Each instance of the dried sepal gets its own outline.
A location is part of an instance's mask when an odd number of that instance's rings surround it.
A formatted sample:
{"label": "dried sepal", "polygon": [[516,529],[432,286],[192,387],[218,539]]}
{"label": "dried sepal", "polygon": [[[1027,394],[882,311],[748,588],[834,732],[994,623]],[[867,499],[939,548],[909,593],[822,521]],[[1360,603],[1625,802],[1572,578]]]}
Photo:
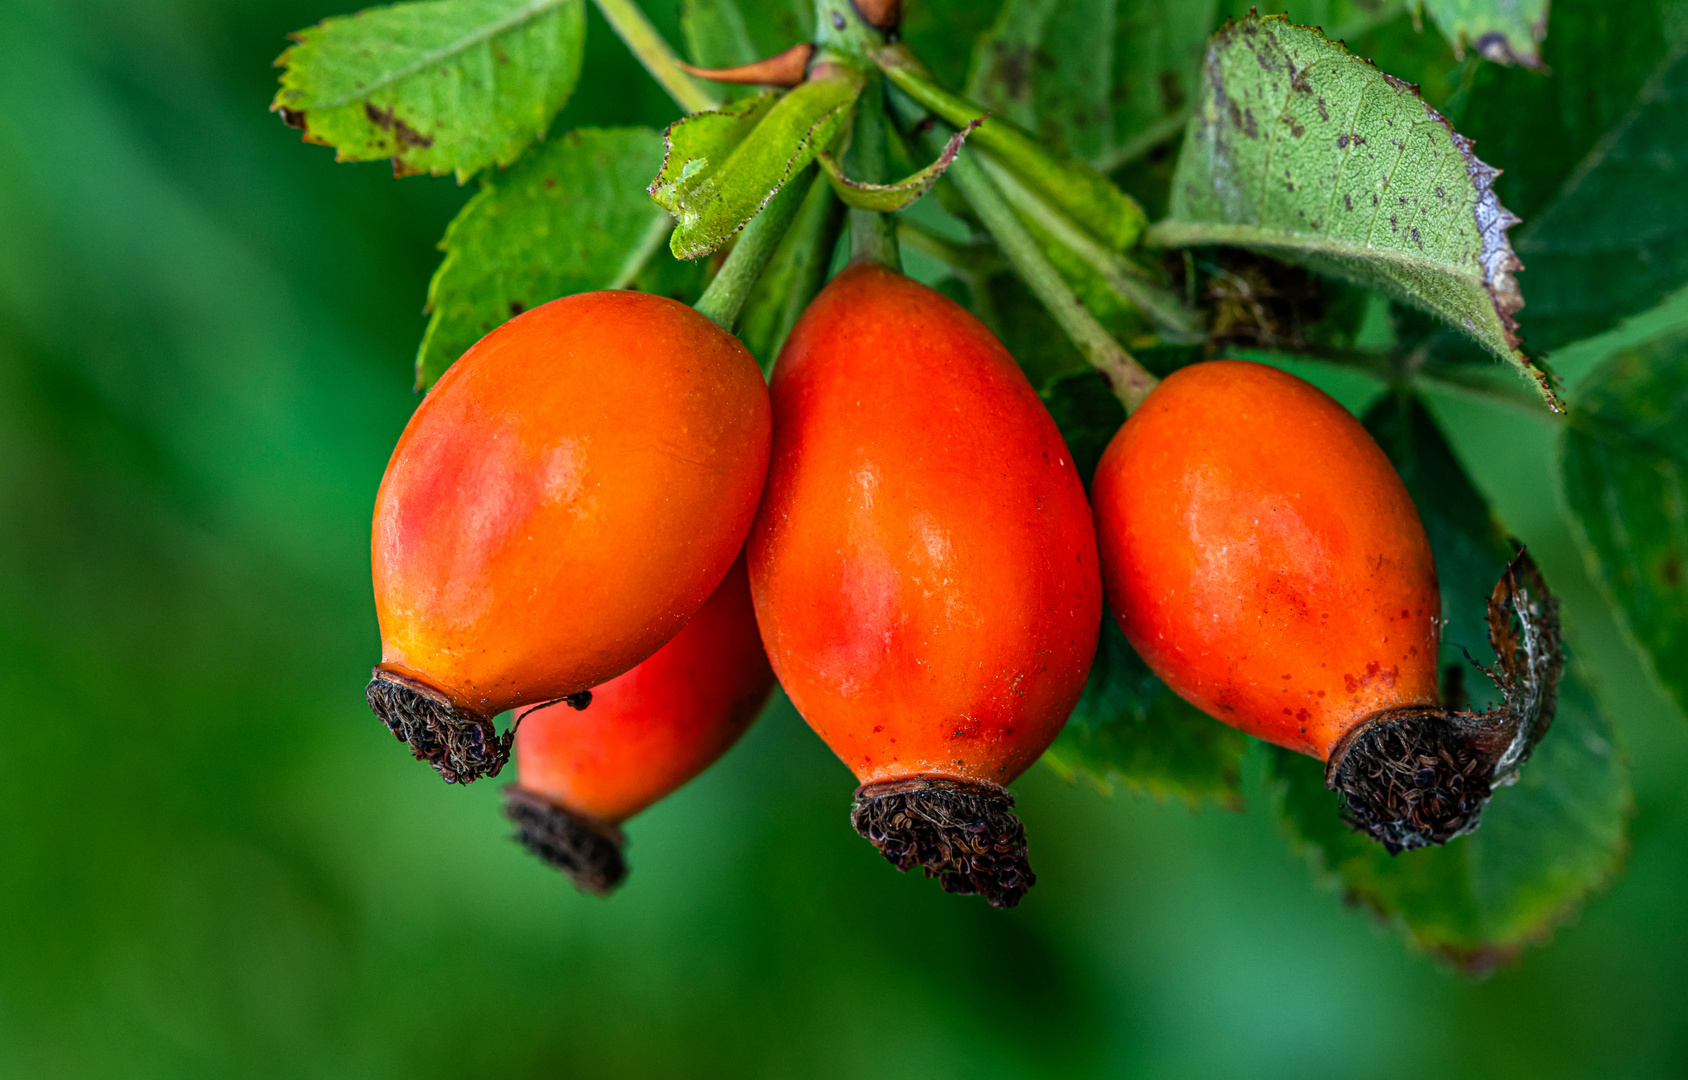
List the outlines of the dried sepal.
{"label": "dried sepal", "polygon": [[993,907],[1014,907],[1037,880],[1029,865],[1023,825],[1012,812],[1013,798],[1005,789],[987,784],[932,778],[911,779],[864,785],[856,790],[850,820],[860,835],[872,842],[885,858],[904,873],[919,866],[927,877],[936,877],[946,893],[982,895]]}
{"label": "dried sepal", "polygon": [[1475,830],[1494,788],[1515,782],[1520,768],[1552,723],[1564,663],[1557,603],[1530,557],[1520,550],[1495,587],[1489,601],[1489,635],[1498,663],[1483,669],[1505,696],[1498,708],[1481,713],[1420,706],[1385,710],[1356,725],[1335,747],[1327,764],[1326,785],[1342,793],[1344,815],[1351,827],[1378,840],[1391,854],[1442,843]]}
{"label": "dried sepal", "polygon": [[623,854],[625,839],[619,827],[571,811],[535,792],[516,784],[505,788],[504,814],[516,827],[515,840],[547,864],[567,875],[579,891],[605,897],[625,880],[627,869]]}
{"label": "dried sepal", "polygon": [[447,783],[468,783],[480,778],[498,775],[509,759],[514,732],[499,733],[491,718],[460,707],[439,691],[418,681],[377,667],[366,689],[366,699],[372,710],[398,740],[409,745],[415,759],[429,763]]}

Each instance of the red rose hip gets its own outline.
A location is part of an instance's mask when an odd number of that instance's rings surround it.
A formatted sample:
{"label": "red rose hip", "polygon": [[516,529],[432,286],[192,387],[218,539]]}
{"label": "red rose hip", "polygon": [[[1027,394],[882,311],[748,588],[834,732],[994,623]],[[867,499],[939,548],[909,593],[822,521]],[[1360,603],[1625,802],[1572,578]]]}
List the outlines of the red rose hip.
{"label": "red rose hip", "polygon": [[740,737],[767,701],[774,682],[757,627],[742,556],[703,608],[673,639],[637,667],[592,690],[589,705],[579,710],[541,704],[519,715],[515,741],[518,783],[506,789],[506,813],[518,827],[517,839],[542,859],[568,874],[581,890],[605,895],[625,877],[620,824],[686,783],[726,752]]}
{"label": "red rose hip", "polygon": [[414,413],[394,451],[376,501],[371,557],[384,652],[367,695],[376,714],[449,782],[496,774],[507,757],[510,735],[498,735],[492,719],[503,710],[574,696],[621,674],[653,654],[699,610],[722,580],[744,542],[763,485],[771,414],[760,368],[739,342],[697,311],[663,297],[628,290],[571,295],[528,311],[488,334],[449,369]]}
{"label": "red rose hip", "polygon": [[[1475,827],[1499,767],[1520,727],[1545,730],[1545,724],[1523,723],[1515,707],[1479,717],[1440,709],[1437,684],[1441,601],[1431,549],[1413,501],[1388,458],[1355,417],[1318,389],[1281,369],[1224,359],[1183,368],[1162,381],[1114,437],[1097,468],[1092,494],[1108,602],[1133,648],[1175,692],[1223,723],[1327,762],[1327,783],[1341,791],[1350,821],[1395,851],[1448,840]],[[1505,667],[1512,653],[1496,640]]]}
{"label": "red rose hip", "polygon": [[945,296],[878,265],[845,269],[809,306],[783,349],[773,376],[774,444],[768,484],[750,540],[751,583],[765,643],[779,680],[805,719],[861,781],[851,820],[901,870],[920,865],[949,891],[983,894],[995,906],[1012,906],[1035,880],[1026,861],[1023,831],[1004,787],[1034,762],[1059,732],[1082,690],[1096,648],[1101,605],[1094,532],[1080,479],[1056,427],[1012,357],[981,323]]}

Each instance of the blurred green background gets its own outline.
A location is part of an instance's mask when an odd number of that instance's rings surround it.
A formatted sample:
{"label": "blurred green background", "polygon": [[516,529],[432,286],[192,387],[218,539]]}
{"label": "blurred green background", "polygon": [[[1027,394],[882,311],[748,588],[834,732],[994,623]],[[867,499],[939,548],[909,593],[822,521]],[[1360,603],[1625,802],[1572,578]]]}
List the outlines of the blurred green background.
{"label": "blurred green background", "polygon": [[[711,773],[632,823],[631,881],[609,902],[582,897],[508,840],[495,783],[449,789],[405,754],[363,707],[362,687],[379,645],[368,585],[366,522],[386,454],[414,404],[410,371],[436,239],[467,193],[448,179],[392,181],[385,166],[337,166],[266,112],[284,34],[351,5],[301,0],[6,0],[0,7],[0,606],[0,1073],[20,1077],[616,1076],[1677,1077],[1688,1075],[1688,725],[1651,687],[1591,587],[1554,502],[1552,428],[1537,416],[1451,396],[1433,402],[1475,477],[1563,594],[1573,645],[1596,667],[1633,759],[1637,806],[1628,871],[1549,945],[1480,983],[1452,975],[1312,881],[1265,811],[1258,753],[1249,762],[1244,815],[1100,795],[1037,767],[1016,786],[1041,882],[1022,906],[1005,914],[891,871],[845,821],[852,779],[781,700]],[[675,112],[593,15],[585,80],[557,126],[667,122]],[[673,35],[677,14],[667,1],[645,5]]]}

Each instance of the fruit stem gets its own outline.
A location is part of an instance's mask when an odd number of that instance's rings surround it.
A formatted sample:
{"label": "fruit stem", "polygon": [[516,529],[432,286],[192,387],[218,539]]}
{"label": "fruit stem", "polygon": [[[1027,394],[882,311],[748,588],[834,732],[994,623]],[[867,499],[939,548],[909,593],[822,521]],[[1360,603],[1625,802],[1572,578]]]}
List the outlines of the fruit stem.
{"label": "fruit stem", "polygon": [[818,166],[810,165],[798,176],[787,182],[766,206],[744,228],[720,269],[694,307],[725,330],[732,331],[746,300],[802,205],[811,185],[815,182]]}
{"label": "fruit stem", "polygon": [[594,0],[598,10],[650,75],[686,113],[718,109],[721,101],[703,83],[684,70],[679,59],[634,0]]}
{"label": "fruit stem", "polygon": [[[889,170],[883,78],[874,73],[870,78],[855,106],[851,140],[845,162],[848,172],[862,182],[874,184],[885,183],[889,178]],[[852,207],[849,211],[851,235],[851,264],[868,263],[880,265],[900,273],[901,265],[894,220],[891,215]]]}
{"label": "fruit stem", "polygon": [[741,314],[738,333],[741,340],[762,365],[765,375],[769,375],[782,345],[805,308],[821,288],[833,258],[844,219],[844,207],[829,184],[817,178],[804,199],[796,217],[752,291]]}
{"label": "fruit stem", "polygon": [[[1139,365],[1088,310],[1050,262],[981,165],[965,150],[951,165],[947,172],[1012,266],[1092,366],[1102,373],[1129,413],[1135,410],[1159,382],[1153,375]],[[924,138],[929,147],[941,147],[951,133],[935,122],[927,127]]]}
{"label": "fruit stem", "polygon": [[1119,298],[1143,312],[1151,320],[1164,339],[1182,345],[1206,341],[1200,314],[1185,307],[1173,292],[1155,283],[1150,273],[1095,240],[998,162],[984,154],[978,160],[1004,197],[1019,214],[1045,231],[1055,242],[1083,260]]}

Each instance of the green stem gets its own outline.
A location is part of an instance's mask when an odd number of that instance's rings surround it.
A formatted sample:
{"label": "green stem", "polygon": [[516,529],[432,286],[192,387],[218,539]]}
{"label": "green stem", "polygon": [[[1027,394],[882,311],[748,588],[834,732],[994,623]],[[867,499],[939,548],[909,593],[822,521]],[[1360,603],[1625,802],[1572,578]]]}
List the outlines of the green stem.
{"label": "green stem", "polygon": [[763,365],[764,373],[770,373],[779,351],[807,305],[822,287],[836,248],[844,218],[844,208],[828,182],[817,176],[793,221],[747,301],[739,321],[738,336]]}
{"label": "green stem", "polygon": [[1148,272],[1100,244],[1023,183],[1003,166],[987,157],[979,161],[1000,191],[1021,217],[1040,228],[1057,243],[1084,261],[1119,298],[1146,314],[1166,340],[1183,344],[1196,343],[1206,339],[1199,314],[1186,308],[1174,294],[1150,281]]}
{"label": "green stem", "polygon": [[[857,101],[853,118],[852,136],[845,162],[847,173],[860,182],[882,184],[890,178],[889,158],[885,123],[883,79],[873,74]],[[851,236],[851,263],[873,263],[901,273],[901,263],[895,223],[889,214],[854,208],[849,209]]]}
{"label": "green stem", "polygon": [[924,224],[905,217],[897,221],[899,245],[928,256],[948,267],[955,275],[965,280],[977,277],[986,277],[1002,267],[996,248],[990,244],[955,241],[940,234]]}
{"label": "green stem", "polygon": [[799,176],[786,183],[775,197],[747,224],[715,277],[694,307],[730,333],[733,329],[744,303],[798,212],[812,184],[816,182],[817,166],[810,165]]}
{"label": "green stem", "polygon": [[690,113],[718,109],[721,102],[703,83],[682,69],[678,58],[634,0],[594,0],[599,11],[647,71],[685,112]]}
{"label": "green stem", "polygon": [[[1015,270],[1089,362],[1105,376],[1129,413],[1136,409],[1159,382],[1119,345],[1072,291],[982,167],[965,152],[950,167],[948,173]],[[947,132],[928,132],[927,140],[947,138]]]}

